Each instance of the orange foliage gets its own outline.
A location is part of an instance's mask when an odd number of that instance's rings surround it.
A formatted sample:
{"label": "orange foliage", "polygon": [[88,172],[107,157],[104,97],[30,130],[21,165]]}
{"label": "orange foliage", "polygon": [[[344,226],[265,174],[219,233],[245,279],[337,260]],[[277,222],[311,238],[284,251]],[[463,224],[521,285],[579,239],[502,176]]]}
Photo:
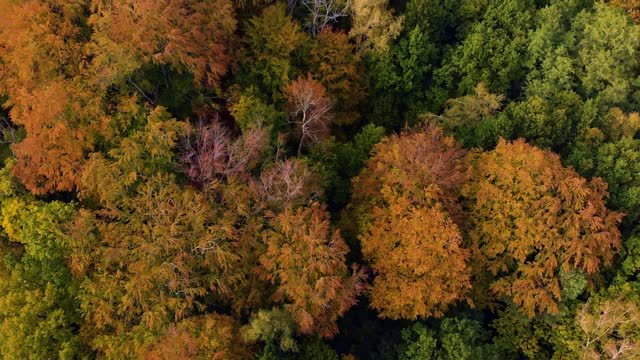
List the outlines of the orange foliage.
{"label": "orange foliage", "polygon": [[213,313],[202,316],[190,318],[168,328],[163,336],[156,340],[144,357],[147,360],[190,360],[194,359],[221,360],[239,360],[252,358],[248,344],[244,344],[236,321],[232,317]]}
{"label": "orange foliage", "polygon": [[32,192],[37,194],[73,190],[78,180],[78,174],[88,152],[92,149],[91,131],[88,126],[93,118],[100,115],[100,102],[92,90],[84,87],[78,79],[81,73],[84,47],[86,40],[82,32],[82,21],[86,12],[86,1],[57,2],[53,1],[31,1],[9,2],[2,1],[3,15],[0,22],[0,92],[8,95],[7,106],[11,107],[10,118],[15,124],[24,126],[27,136],[22,142],[14,146],[18,164],[13,168],[14,174]]}
{"label": "orange foliage", "polygon": [[95,229],[89,232],[97,235],[97,240],[85,237],[89,223],[84,219],[77,238],[79,248],[87,253],[74,255],[74,269],[90,269],[80,297],[81,306],[85,315],[85,321],[100,333],[95,342],[98,349],[111,357],[124,358],[138,350],[147,340],[138,336],[140,332],[157,331],[173,321],[180,321],[202,307],[198,300],[206,297],[220,301],[227,298],[227,287],[231,281],[226,271],[236,259],[229,247],[230,240],[233,236],[204,196],[192,189],[180,189],[169,175],[156,175],[140,184],[136,191],[136,195],[122,200],[119,205],[96,213]]}
{"label": "orange foliage", "polygon": [[394,135],[385,139],[375,147],[373,157],[367,161],[365,170],[354,181],[354,205],[360,224],[360,239],[364,257],[371,265],[376,275],[371,291],[371,306],[379,310],[382,317],[412,319],[431,316],[442,316],[449,304],[464,297],[467,290],[470,286],[469,273],[465,262],[469,253],[461,247],[461,234],[450,212],[460,213],[456,203],[457,193],[465,178],[465,169],[462,161],[464,153],[455,143],[453,138],[444,136],[441,129],[429,128],[423,132]]}
{"label": "orange foliage", "polygon": [[95,28],[98,36],[105,36],[119,46],[122,51],[127,52],[145,62],[151,62],[159,64],[169,64],[179,69],[185,69],[193,73],[197,86],[218,87],[220,79],[226,72],[231,59],[228,53],[230,39],[236,27],[233,4],[230,0],[201,1],[197,0],[172,0],[166,1],[144,0],[115,0],[102,5],[91,19],[91,23]]}
{"label": "orange foliage", "polygon": [[637,24],[640,24],[640,0],[609,0],[608,3],[614,6],[619,7],[627,11]]}
{"label": "orange foliage", "polygon": [[528,315],[557,312],[561,294],[558,272],[578,268],[589,274],[597,273],[601,265],[609,264],[620,244],[618,226],[623,214],[608,210],[605,205],[605,199],[608,195],[605,184],[598,177],[588,181],[581,177],[571,168],[561,166],[559,156],[547,150],[542,150],[519,140],[512,143],[501,140],[494,151],[469,157],[474,168],[470,180],[463,189],[463,194],[468,200],[471,225],[468,234],[476,274],[488,272],[496,278],[489,285],[494,294],[511,298]]}
{"label": "orange foliage", "polygon": [[319,79],[326,88],[330,96],[335,102],[335,124],[351,124],[360,118],[357,107],[364,98],[365,94],[363,90],[365,81],[363,76],[365,72],[358,55],[354,53],[353,47],[345,33],[340,31],[335,31],[329,26],[324,28],[317,36],[317,41],[310,54],[311,72],[314,78]]}
{"label": "orange foliage", "polygon": [[0,0],[0,60],[0,93],[5,92],[12,98],[29,93],[41,84],[46,84],[50,79],[71,78],[79,74],[80,68],[78,64],[82,61],[84,41],[80,22],[83,18],[87,1],[80,0],[58,1],[27,0],[23,1]]}
{"label": "orange foliage", "polygon": [[273,218],[270,224],[273,229],[264,233],[267,250],[260,258],[262,277],[276,285],[276,291],[273,300],[277,302],[284,302],[284,306],[299,326],[299,331],[304,334],[316,333],[326,337],[334,335],[337,331],[336,319],[356,303],[356,298],[363,288],[363,273],[355,268],[350,276],[344,259],[349,249],[337,231],[331,233],[327,210],[315,203],[307,207],[302,207],[295,210],[288,209]]}
{"label": "orange foliage", "polygon": [[407,133],[400,136],[394,135],[387,137],[374,147],[371,159],[366,162],[366,166],[361,175],[354,180],[354,199],[356,206],[362,209],[361,213],[367,213],[371,211],[373,206],[383,206],[384,202],[381,192],[385,186],[408,198],[413,203],[422,205],[425,201],[425,188],[433,184],[437,187],[438,197],[447,212],[454,217],[460,214],[461,210],[457,202],[459,190],[466,178],[466,166],[463,161],[464,151],[461,147],[457,146],[453,137],[445,136],[440,128],[430,127],[421,132]]}
{"label": "orange foliage", "polygon": [[14,122],[25,127],[28,136],[21,142],[13,146],[17,159],[17,165],[13,168],[14,174],[30,191],[36,194],[74,190],[79,180],[79,175],[88,153],[93,147],[93,138],[89,117],[97,105],[91,95],[76,89],[72,83],[66,81],[50,82],[49,84],[14,99],[18,100],[11,111],[11,117]]}
{"label": "orange foliage", "polygon": [[[386,187],[382,192],[386,200],[386,207],[374,207],[371,222],[361,237],[363,255],[370,262],[377,275],[371,288],[371,306],[380,311],[380,316],[395,319],[409,319],[414,320],[419,317],[442,316],[452,302],[465,298],[464,294],[470,287],[469,273],[465,262],[469,252],[462,248],[462,239],[459,229],[439,204],[416,206],[405,197],[399,197]],[[434,196],[433,187],[425,189],[425,196]]]}

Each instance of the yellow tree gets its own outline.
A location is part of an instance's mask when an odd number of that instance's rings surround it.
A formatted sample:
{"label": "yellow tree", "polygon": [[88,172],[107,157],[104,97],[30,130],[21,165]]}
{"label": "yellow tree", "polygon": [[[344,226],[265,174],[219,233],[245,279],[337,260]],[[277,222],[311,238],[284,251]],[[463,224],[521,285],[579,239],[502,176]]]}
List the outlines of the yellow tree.
{"label": "yellow tree", "polygon": [[462,161],[464,153],[455,143],[454,138],[444,136],[442,130],[437,128],[428,128],[421,132],[390,136],[374,147],[373,154],[362,173],[354,180],[354,199],[352,210],[359,220],[362,252],[376,275],[370,290],[371,304],[383,317],[413,319],[431,316],[442,316],[448,305],[457,300],[464,299],[470,283],[466,262],[469,253],[462,247],[462,237],[455,220],[460,212],[456,202],[459,188],[465,178],[465,168]]}
{"label": "yellow tree", "polygon": [[467,206],[470,225],[466,232],[477,282],[477,300],[482,303],[486,294],[482,294],[487,285],[496,297],[511,299],[526,314],[532,317],[537,314],[558,312],[558,302],[562,300],[559,276],[561,271],[566,272],[577,269],[593,275],[604,265],[609,264],[619,246],[620,233],[617,228],[623,214],[607,210],[605,200],[608,195],[605,184],[598,178],[587,181],[570,168],[563,167],[557,154],[529,145],[522,140],[511,142],[501,140],[495,150],[481,154],[472,154],[469,158],[472,168],[471,175],[463,190]]}
{"label": "yellow tree", "polygon": [[357,46],[360,51],[387,51],[391,45],[392,41],[399,35],[402,28],[402,17],[395,17],[390,9],[388,9],[388,0],[352,0],[350,6],[353,23],[349,35],[351,38],[355,39]]}

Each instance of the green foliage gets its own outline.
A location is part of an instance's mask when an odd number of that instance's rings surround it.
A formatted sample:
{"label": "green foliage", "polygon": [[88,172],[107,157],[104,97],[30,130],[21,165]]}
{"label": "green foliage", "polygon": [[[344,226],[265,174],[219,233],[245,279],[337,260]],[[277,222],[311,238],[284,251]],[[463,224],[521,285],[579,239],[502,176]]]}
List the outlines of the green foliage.
{"label": "green foliage", "polygon": [[419,323],[416,323],[409,328],[407,328],[402,330],[402,335],[403,343],[399,345],[397,351],[399,360],[408,360],[431,359],[436,348],[435,332],[431,330]]}
{"label": "green foliage", "polygon": [[520,87],[526,74],[524,66],[528,41],[528,30],[532,27],[535,8],[534,0],[506,0],[502,1],[491,0],[480,21],[472,25],[467,35],[461,43],[447,52],[442,61],[442,67],[434,71],[434,79],[435,85],[431,97],[434,104],[439,108],[448,98],[457,97],[471,93],[476,85],[480,82],[484,82],[490,91],[499,94],[506,94],[512,97],[517,96]]}
{"label": "green foliage", "polygon": [[72,248],[69,237],[65,233],[65,226],[75,215],[74,206],[55,201],[47,203],[34,200],[30,195],[23,194],[9,176],[10,168],[4,168],[1,175],[3,192],[0,197],[2,233],[0,252],[3,258],[1,262],[2,276],[0,276],[0,330],[4,334],[0,339],[3,358],[10,359],[40,359],[54,356],[61,359],[73,359],[82,355],[84,350],[78,335],[78,329],[81,324],[80,314],[76,296],[78,292],[78,283],[67,266],[67,260]]}
{"label": "green foliage", "polygon": [[426,90],[430,85],[432,73],[437,54],[437,49],[427,33],[423,32],[420,26],[416,26],[399,40],[399,44],[387,52],[373,54],[369,58],[368,64],[370,75],[371,96],[369,100],[373,123],[397,130],[407,123],[413,123],[417,115],[426,110]]}
{"label": "green foliage", "polygon": [[330,204],[336,207],[342,207],[346,204],[351,194],[351,179],[359,173],[373,146],[383,138],[385,132],[383,128],[369,123],[356,135],[352,141],[344,143],[329,142],[329,143],[314,147],[309,157],[311,162],[322,176],[322,186],[324,187],[327,200]]}
{"label": "green foliage", "polygon": [[277,129],[285,122],[284,118],[287,116],[276,110],[274,106],[268,104],[255,93],[255,89],[251,88],[242,93],[233,97],[229,107],[230,112],[240,129],[244,132],[256,126],[261,126],[272,129]]}
{"label": "green foliage", "polygon": [[640,237],[637,228],[624,242],[624,255],[621,267],[621,273],[626,279],[640,283]]}
{"label": "green foliage", "polygon": [[411,326],[402,330],[402,343],[397,346],[398,359],[405,360],[420,360],[427,359],[450,360],[495,359],[504,359],[506,354],[500,350],[493,344],[489,343],[489,334],[478,321],[468,319],[450,318],[445,318],[440,324],[437,332],[420,323],[415,323]]}
{"label": "green foliage", "polygon": [[277,3],[264,9],[260,16],[253,17],[245,25],[246,33],[243,40],[246,47],[241,66],[241,70],[239,74],[240,82],[246,86],[255,85],[267,96],[275,100],[280,98],[281,92],[291,79],[295,79],[299,73],[297,66],[310,39],[301,29],[299,25],[288,15],[284,4]]}
{"label": "green foliage", "polygon": [[267,348],[271,348],[275,346],[284,352],[297,352],[299,349],[294,336],[297,328],[295,322],[289,313],[283,309],[275,308],[268,311],[264,310],[260,310],[256,313],[252,315],[250,322],[242,330],[244,338],[251,341],[261,341],[265,343]]}

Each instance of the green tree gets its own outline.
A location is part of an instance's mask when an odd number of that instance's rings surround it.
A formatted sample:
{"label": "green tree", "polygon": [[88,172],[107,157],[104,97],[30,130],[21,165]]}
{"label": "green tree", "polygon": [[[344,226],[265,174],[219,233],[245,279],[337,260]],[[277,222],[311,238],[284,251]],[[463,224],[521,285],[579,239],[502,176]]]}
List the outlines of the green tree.
{"label": "green tree", "polygon": [[3,359],[40,359],[50,357],[65,359],[73,359],[87,354],[78,330],[82,325],[79,303],[76,298],[79,287],[78,281],[66,265],[73,248],[71,240],[65,231],[68,223],[72,220],[76,213],[73,205],[55,201],[47,203],[38,201],[20,189],[10,175],[11,167],[6,167],[0,176],[1,190],[0,198],[2,235],[2,254],[0,285],[0,330],[5,334],[0,341]]}
{"label": "green tree", "polygon": [[277,3],[264,9],[260,15],[252,18],[244,25],[246,33],[243,39],[245,50],[240,64],[241,70],[239,77],[242,83],[247,86],[252,85],[258,86],[261,91],[275,100],[281,98],[280,94],[288,83],[299,75],[297,67],[302,53],[309,42],[309,37],[303,32],[298,24],[288,15],[284,4]]}
{"label": "green tree", "polygon": [[533,0],[521,1],[517,0],[495,1],[488,1],[488,7],[477,23],[473,24],[462,42],[447,52],[442,61],[443,66],[434,71],[434,81],[435,85],[431,96],[434,104],[439,107],[449,98],[457,97],[472,93],[475,86],[481,82],[485,83],[489,91],[500,94],[505,94],[511,97],[516,97],[526,74],[524,64],[526,58],[528,41],[528,30],[531,29],[536,6]]}

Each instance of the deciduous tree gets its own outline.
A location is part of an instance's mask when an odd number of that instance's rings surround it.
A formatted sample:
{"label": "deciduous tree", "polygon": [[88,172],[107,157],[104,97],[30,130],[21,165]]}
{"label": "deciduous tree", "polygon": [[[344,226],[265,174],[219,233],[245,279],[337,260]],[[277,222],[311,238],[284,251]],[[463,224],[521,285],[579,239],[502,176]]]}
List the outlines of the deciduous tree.
{"label": "deciduous tree", "polygon": [[298,75],[294,60],[298,57],[309,38],[301,29],[299,25],[288,15],[284,4],[277,3],[264,9],[260,16],[253,17],[245,24],[246,34],[243,40],[246,50],[241,61],[241,71],[239,76],[246,85],[257,85],[267,97],[271,96],[275,99],[281,99],[281,93],[290,80]]}
{"label": "deciduous tree", "polygon": [[262,278],[275,284],[276,290],[272,301],[283,303],[285,308],[291,315],[297,324],[299,332],[305,334],[313,333],[326,337],[334,335],[337,331],[336,320],[356,303],[356,298],[363,288],[363,272],[354,267],[351,275],[344,261],[348,248],[337,231],[331,232],[327,211],[317,203],[313,203],[309,206],[295,209],[286,209],[281,213],[274,216],[270,222],[271,230],[264,232],[264,240],[267,245],[267,250],[260,258]]}
{"label": "deciduous tree", "polygon": [[[558,304],[562,299],[558,272],[579,269],[589,274],[597,273],[601,267],[609,264],[620,245],[618,225],[623,214],[606,209],[605,202],[607,197],[606,186],[598,177],[588,181],[581,177],[571,168],[562,167],[558,156],[547,150],[542,150],[527,144],[522,139],[511,143],[501,140],[495,150],[470,157],[472,168],[471,176],[462,191],[467,200],[467,207],[470,224],[467,233],[469,247],[477,280],[476,289],[481,292],[486,281],[493,294],[499,298],[508,298],[520,307],[523,313],[531,317],[537,314],[554,313],[558,312]],[[477,300],[482,303],[481,296]]]}
{"label": "deciduous tree", "polygon": [[364,66],[360,62],[360,57],[355,53],[352,45],[344,32],[335,30],[329,26],[318,33],[316,42],[310,53],[309,63],[311,75],[326,87],[328,95],[334,100],[335,124],[340,125],[348,125],[358,120],[359,116],[358,106],[364,98],[365,74]]}
{"label": "deciduous tree", "polygon": [[422,132],[390,136],[374,147],[372,158],[367,161],[365,170],[354,180],[354,214],[360,223],[360,239],[363,256],[370,264],[376,276],[370,291],[371,305],[380,312],[381,317],[413,319],[420,317],[441,316],[451,303],[464,298],[470,284],[466,262],[468,253],[462,246],[462,236],[454,220],[460,213],[457,203],[458,191],[465,178],[465,170],[462,161],[463,152],[451,137],[445,137],[440,129],[429,128]]}
{"label": "deciduous tree", "polygon": [[333,119],[332,109],[333,105],[328,97],[324,86],[309,75],[307,78],[300,77],[288,86],[285,91],[292,123],[294,123],[299,134],[298,154],[300,154],[305,143],[317,143],[327,137],[329,132],[329,127]]}
{"label": "deciduous tree", "polygon": [[[229,52],[232,35],[236,27],[233,3],[227,0],[204,1],[194,0],[145,1],[118,0],[100,4],[90,21],[96,32],[96,41],[103,44],[97,49],[105,49],[115,54],[119,52],[125,53],[121,58],[146,63],[169,64],[177,69],[191,71],[198,86],[218,88],[220,79],[226,72],[231,59]],[[119,68],[121,64],[105,61],[99,64],[104,72],[113,72],[112,68]],[[124,70],[135,70],[134,68],[125,66]],[[110,54],[102,54],[104,58]]]}
{"label": "deciduous tree", "polygon": [[402,28],[402,17],[396,17],[388,7],[388,0],[352,0],[350,5],[351,9],[353,23],[349,35],[351,38],[355,39],[358,49],[362,51],[387,51],[395,38],[399,35]]}

